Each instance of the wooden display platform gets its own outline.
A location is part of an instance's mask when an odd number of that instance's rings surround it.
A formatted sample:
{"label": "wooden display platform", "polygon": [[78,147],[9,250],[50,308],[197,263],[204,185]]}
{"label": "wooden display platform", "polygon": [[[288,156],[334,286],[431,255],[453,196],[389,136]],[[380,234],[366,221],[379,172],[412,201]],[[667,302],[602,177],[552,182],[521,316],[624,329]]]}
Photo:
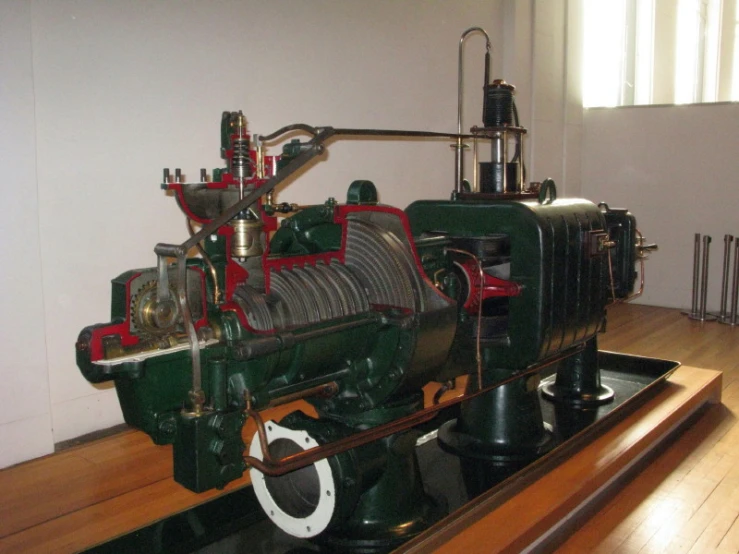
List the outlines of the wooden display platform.
{"label": "wooden display platform", "polygon": [[[178,513],[249,484],[248,474],[219,491],[195,494],[173,481],[172,446],[156,446],[146,434],[131,429],[123,432],[0,471],[0,490],[2,494],[0,505],[0,552],[77,552],[107,541]],[[265,419],[279,419],[290,411],[298,408],[315,415],[315,411],[307,403],[299,402],[264,411]],[[255,428],[247,423],[244,429],[245,440],[253,435]]]}
{"label": "wooden display platform", "polygon": [[682,366],[669,378],[664,388],[633,413],[510,499],[502,501],[494,495],[484,494],[447,521],[442,522],[396,552],[413,553],[427,552],[450,553],[512,553],[548,551],[573,531],[589,515],[588,511],[625,474],[678,430],[703,406],[721,402],[722,374],[717,371]]}
{"label": "wooden display platform", "polygon": [[[171,447],[156,447],[145,434],[134,431],[122,433],[0,471],[0,489],[4,493],[0,508],[0,552],[75,552],[106,541],[199,504],[248,484],[248,477],[232,483],[223,491],[212,491],[199,495],[187,491],[172,480]],[[627,418],[515,497],[494,509],[482,497],[452,523],[439,527],[432,538],[402,548],[408,552],[425,552],[438,548],[443,552],[519,552],[560,523],[569,520],[611,482],[664,439],[703,405],[720,401],[721,373],[683,366],[670,377],[665,388]],[[296,406],[291,405],[269,415],[276,419]]]}

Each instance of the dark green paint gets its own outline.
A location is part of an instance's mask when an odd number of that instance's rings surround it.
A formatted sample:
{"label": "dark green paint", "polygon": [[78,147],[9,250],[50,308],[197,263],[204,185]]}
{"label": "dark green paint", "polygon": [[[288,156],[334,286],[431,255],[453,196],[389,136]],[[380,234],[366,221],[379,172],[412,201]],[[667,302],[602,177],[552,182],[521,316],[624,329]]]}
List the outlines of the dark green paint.
{"label": "dark green paint", "polygon": [[[534,201],[482,200],[478,201],[421,201],[411,204],[406,210],[414,237],[441,234],[450,237],[473,237],[500,234],[509,235],[511,245],[511,261],[510,280],[524,286],[521,295],[509,299],[508,340],[502,343],[485,345],[499,366],[513,370],[521,369],[576,344],[582,343],[597,333],[601,325],[606,301],[607,261],[604,255],[589,257],[585,248],[588,230],[605,230],[604,218],[596,206],[584,200],[558,200],[544,205]],[[458,345],[456,358],[464,358],[471,344]]]}

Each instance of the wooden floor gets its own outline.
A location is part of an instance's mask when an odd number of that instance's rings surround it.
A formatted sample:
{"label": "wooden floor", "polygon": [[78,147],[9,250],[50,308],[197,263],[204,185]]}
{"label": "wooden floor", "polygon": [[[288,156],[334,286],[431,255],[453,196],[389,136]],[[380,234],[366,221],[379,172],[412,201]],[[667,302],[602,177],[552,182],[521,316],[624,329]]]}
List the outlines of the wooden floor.
{"label": "wooden floor", "polygon": [[[723,404],[713,407],[605,505],[567,541],[557,552],[634,552],[739,552],[739,428],[736,424],[739,405],[739,330],[724,325],[694,323],[674,310],[622,304],[609,311],[609,331],[599,340],[602,349],[680,360],[686,365],[719,369],[724,372]],[[171,481],[171,449],[153,446],[146,435],[130,431],[0,472],[0,552],[71,552],[208,499],[214,494],[194,495]],[[246,484],[242,481],[230,485],[227,490]]]}
{"label": "wooden floor", "polygon": [[674,310],[632,305],[624,305],[610,310],[608,332],[600,338],[600,347],[609,350],[679,360],[686,365],[716,369],[723,372],[723,404],[715,405],[676,441],[655,458],[642,472],[619,492],[557,550],[558,554],[581,553],[671,553],[739,553],[739,426],[736,421],[739,409],[739,329],[715,323],[693,322]]}

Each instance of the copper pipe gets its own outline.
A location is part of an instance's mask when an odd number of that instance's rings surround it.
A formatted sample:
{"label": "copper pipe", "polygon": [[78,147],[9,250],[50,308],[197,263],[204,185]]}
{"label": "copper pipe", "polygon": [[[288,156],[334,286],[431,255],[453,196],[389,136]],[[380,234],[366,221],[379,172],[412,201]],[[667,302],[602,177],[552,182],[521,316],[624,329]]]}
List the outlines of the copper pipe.
{"label": "copper pipe", "polygon": [[456,389],[456,377],[443,383],[433,396],[432,404],[438,405],[440,401],[442,396],[447,392]]}
{"label": "copper pipe", "polygon": [[[482,389],[482,367],[481,344],[481,336],[482,308],[484,293],[484,278],[485,276],[481,261],[473,254],[464,250],[452,248],[446,248],[446,252],[453,252],[465,255],[473,259],[478,269],[480,282],[479,301],[477,317],[476,355],[477,369],[478,389]],[[470,289],[470,294],[473,292]],[[470,283],[470,288],[472,283]]]}
{"label": "copper pipe", "polygon": [[325,398],[331,397],[337,393],[339,389],[338,383],[334,381],[326,383],[297,392],[271,399],[267,407],[270,408],[306,398],[308,397],[319,396]]}
{"label": "copper pipe", "polygon": [[[268,464],[273,465],[279,464],[282,460],[275,462],[270,453],[268,440],[266,434],[265,425],[260,413],[254,409],[247,408],[246,412],[248,416],[254,419],[257,429],[258,439],[261,447],[263,460]],[[258,469],[258,464],[251,462],[251,456],[246,456],[245,461]],[[255,461],[260,462],[255,457]],[[264,445],[268,445],[265,449]],[[270,473],[263,472],[268,475]]]}
{"label": "copper pipe", "polygon": [[[609,269],[612,293],[613,298],[611,304],[629,302],[634,299],[640,297],[643,293],[645,285],[645,260],[646,254],[638,255],[640,264],[639,269],[640,285],[638,291],[631,294],[627,297],[623,299],[616,299],[615,296],[614,281],[611,260],[611,253],[609,249],[608,255]],[[644,241],[642,233],[636,228],[636,233],[638,236],[639,244],[643,244]]]}
{"label": "copper pipe", "polygon": [[611,295],[612,299],[611,303],[614,304],[618,302],[616,297],[614,280],[611,253],[611,249],[608,249],[607,253],[608,267],[610,283]]}
{"label": "copper pipe", "polygon": [[[211,259],[207,254],[201,243],[197,243],[195,247],[208,267],[213,286],[214,304],[220,304],[222,300],[220,289],[218,282],[218,276],[214,265]],[[190,217],[186,218],[186,223],[190,236],[194,235],[194,231]]]}
{"label": "copper pipe", "polygon": [[[640,261],[640,267],[639,271],[640,279],[640,286],[637,292],[629,296],[625,301],[630,301],[635,298],[639,297],[643,294],[645,283],[645,260],[646,254],[642,253],[639,257]],[[636,228],[636,232],[639,238],[639,244],[643,246],[644,240],[642,233]]]}
{"label": "copper pipe", "polygon": [[[246,405],[245,411],[248,416],[254,419],[257,429],[257,434],[259,438],[260,445],[268,445],[268,442],[264,422],[260,413],[252,408],[252,396],[250,390],[246,389],[244,392],[244,398]],[[275,464],[268,447],[266,448],[262,448],[263,459],[270,464]]]}
{"label": "copper pipe", "polygon": [[[295,393],[286,395],[272,400],[268,405],[268,408],[277,406],[312,396],[322,396],[326,397],[334,395],[338,390],[338,384],[335,382],[330,382]],[[251,392],[247,389],[244,393],[247,415],[253,418],[257,427],[257,431],[264,460],[271,465],[276,463],[272,457],[269,450],[265,427],[263,419],[258,411],[252,408]],[[263,445],[267,445],[266,449]]]}
{"label": "copper pipe", "polygon": [[385,424],[380,425],[338,440],[290,455],[275,461],[271,458],[263,420],[258,412],[248,409],[247,414],[254,417],[257,428],[257,435],[263,455],[263,460],[250,456],[243,457],[245,462],[267,476],[280,476],[313,464],[321,460],[386,437],[409,429],[417,425],[431,420],[439,411],[487,393],[497,388],[537,372],[583,350],[585,345],[580,345],[566,352],[532,365],[518,373],[484,388],[427,408]]}
{"label": "copper pipe", "polygon": [[[383,425],[372,428],[339,440],[294,454],[275,461],[267,453],[269,449],[265,449],[263,445],[268,444],[264,432],[264,423],[256,420],[259,440],[265,462],[251,456],[244,456],[245,462],[268,476],[280,476],[313,464],[323,459],[339,454],[393,434],[404,431],[415,425],[423,423],[435,417],[436,412],[424,410]],[[412,422],[408,422],[412,417]]]}

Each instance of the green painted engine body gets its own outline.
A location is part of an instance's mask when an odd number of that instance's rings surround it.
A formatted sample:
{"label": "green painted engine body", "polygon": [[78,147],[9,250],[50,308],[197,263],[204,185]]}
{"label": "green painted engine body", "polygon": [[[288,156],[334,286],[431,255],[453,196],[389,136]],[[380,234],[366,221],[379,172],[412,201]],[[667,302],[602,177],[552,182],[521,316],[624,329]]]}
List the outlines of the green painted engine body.
{"label": "green painted engine body", "polygon": [[[189,413],[189,393],[192,389],[191,355],[189,349],[140,360],[103,367],[92,362],[90,348],[77,348],[77,363],[87,378],[94,382],[114,379],[125,422],[148,433],[157,444],[174,444],[175,479],[183,485],[198,492],[222,486],[241,475],[245,469],[241,431],[247,394],[256,410],[267,407],[272,401],[328,383],[338,383],[338,392],[328,397],[318,395],[307,398],[322,417],[355,428],[374,426],[406,414],[406,404],[414,405],[422,387],[434,378],[446,360],[456,329],[457,306],[422,278],[421,269],[408,263],[404,271],[415,279],[414,304],[406,307],[371,303],[352,314],[329,318],[315,316],[313,323],[290,324],[290,306],[281,309],[285,319],[279,327],[266,330],[253,329],[239,317],[236,307],[211,303],[213,291],[204,277],[205,269],[201,259],[189,262],[188,288],[202,287],[202,296],[195,292],[192,303],[218,339],[217,343],[201,349],[202,389],[206,399],[206,410],[196,418]],[[381,267],[412,259],[412,245],[405,233],[400,210],[382,208],[356,209],[344,219],[338,217],[336,203],[331,200],[324,205],[309,208],[286,220],[271,239],[269,259],[283,265],[267,269],[254,265],[244,286],[272,306],[275,296],[247,285],[251,282],[263,283],[265,274],[305,279],[304,268],[313,265],[344,265],[342,261],[320,258],[342,249],[342,235],[348,225],[366,226],[400,252],[398,260],[385,261],[380,252],[371,264]],[[155,344],[163,337],[145,334],[131,323],[136,307],[132,286],[157,272],[155,267],[126,272],[112,281],[112,323],[90,327],[81,332],[79,345],[96,332],[104,335],[101,343],[118,346],[135,338],[142,344]],[[220,276],[225,274],[228,242],[219,236],[208,242],[208,252]],[[358,288],[353,293],[359,296],[367,294]]]}
{"label": "green painted engine body", "polygon": [[[574,345],[581,344],[596,335],[603,323],[607,299],[608,269],[606,253],[594,246],[606,230],[604,215],[597,206],[587,200],[567,199],[550,201],[497,199],[479,195],[480,199],[439,201],[417,201],[406,209],[413,236],[422,244],[424,237],[443,237],[452,243],[459,238],[481,238],[505,235],[510,243],[508,280],[521,286],[520,295],[509,297],[507,309],[507,328],[502,336],[483,341],[488,356],[496,367],[518,370],[559,353]],[[474,334],[460,326],[455,346],[457,362],[474,353]],[[431,272],[438,260],[438,254],[422,257]]]}
{"label": "green painted engine body", "polygon": [[[259,199],[233,217],[223,211],[238,201],[239,186],[232,171],[247,166],[248,139],[232,133],[234,124],[243,125],[243,115],[226,112],[222,122],[222,153],[230,167],[213,171],[213,180],[191,186],[164,178],[187,217],[205,226],[224,216],[203,239],[203,258],[187,260],[187,268],[160,266],[125,272],[112,281],[111,322],[83,328],[76,345],[77,365],[91,383],[114,380],[125,422],[148,433],[156,444],[174,444],[174,479],[194,492],[223,487],[246,471],[243,426],[249,409],[259,410],[294,399],[305,393],[320,419],[294,413],[284,418],[285,429],[306,431],[317,444],[325,444],[423,410],[423,386],[469,373],[468,390],[495,385],[519,372],[588,344],[595,353],[595,335],[603,328],[609,289],[609,234],[618,236],[613,271],[619,297],[633,289],[636,233],[634,217],[624,211],[602,209],[587,200],[557,200],[554,183],[549,181],[544,194],[455,194],[451,200],[422,200],[403,210],[377,204],[377,191],[370,181],[354,181],[344,205],[331,198],[323,204],[299,209]],[[348,549],[369,541],[387,548],[429,526],[439,516],[434,503],[424,492],[415,455],[416,431],[392,429],[384,438],[332,455],[328,460],[336,487],[336,509],[327,528],[337,546]],[[439,429],[439,442],[461,455],[519,458],[541,454],[549,444],[541,415],[537,375],[528,375],[461,403],[460,417]],[[285,171],[313,145],[293,141],[284,146],[282,158],[269,160],[272,172]],[[570,365],[576,374],[599,371],[584,362]],[[248,186],[256,193],[268,180],[252,176]],[[166,279],[173,296],[183,295],[175,306],[163,285]],[[573,390],[585,382],[573,377]],[[329,385],[331,395],[315,393]],[[200,379],[194,368],[199,355]]]}

